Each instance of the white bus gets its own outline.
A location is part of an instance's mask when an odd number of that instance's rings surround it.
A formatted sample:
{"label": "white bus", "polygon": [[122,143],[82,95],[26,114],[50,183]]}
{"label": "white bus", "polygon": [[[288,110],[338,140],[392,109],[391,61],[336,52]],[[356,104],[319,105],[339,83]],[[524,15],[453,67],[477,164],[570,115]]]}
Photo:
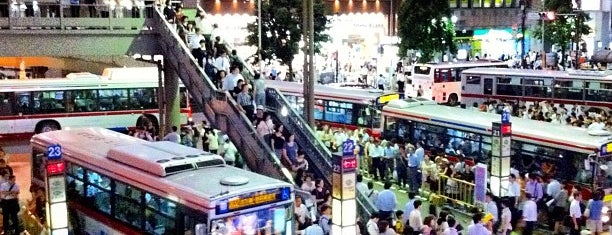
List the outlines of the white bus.
{"label": "white bus", "polygon": [[433,63],[421,64],[414,64],[412,73],[411,80],[407,81],[406,88],[406,95],[410,97],[422,97],[433,100],[439,103],[443,103],[456,104],[461,98],[461,73],[465,70],[470,68],[485,67],[497,67],[508,68],[510,63],[506,62],[487,60],[480,60],[478,61]]}
{"label": "white bus", "polygon": [[588,109],[602,109],[609,112],[612,108],[612,76],[605,72],[572,70],[568,71],[534,70],[491,68],[476,68],[463,71],[462,80],[461,102],[471,106],[474,102],[479,104],[488,99],[508,101],[517,101],[532,102],[550,101],[556,104],[563,104],[571,106],[578,104]]}
{"label": "white bus", "polygon": [[[421,102],[405,100],[391,102],[383,108],[383,122],[385,131],[384,136],[388,138],[409,139],[414,145],[417,140],[424,143],[424,148],[437,153],[461,159],[469,158],[479,162],[487,163],[491,155],[491,135],[492,123],[501,121],[500,115],[468,109],[461,109],[436,104],[432,101],[428,102]],[[592,185],[592,180],[590,167],[584,164],[590,155],[595,153],[607,140],[609,136],[601,136],[602,133],[589,134],[586,129],[525,119],[516,118],[511,120],[512,124],[511,165],[520,172],[529,172],[538,171],[552,175],[558,179],[567,180],[583,185]]]}
{"label": "white bus", "polygon": [[[134,127],[142,120],[141,115],[150,119],[157,130],[159,109],[157,101],[158,74],[156,68],[107,68],[102,76],[86,73],[69,74],[66,78],[57,78],[22,80],[0,80],[0,138],[30,138],[33,134],[53,130],[57,130],[69,127],[86,127],[95,122],[96,126],[124,131],[129,127]],[[185,89],[181,87],[181,123],[186,123],[190,110]]]}
{"label": "white bus", "polygon": [[227,165],[221,156],[169,142],[149,142],[103,128],[77,128],[77,129],[53,131],[35,135],[32,139],[33,157],[32,178],[35,185],[44,186],[45,169],[43,161],[46,156],[47,147],[58,144],[62,147],[67,193],[68,213],[74,234],[139,234],[240,235],[263,234],[293,234],[293,186],[288,183]]}
{"label": "white bus", "polygon": [[[315,84],[315,111],[314,118],[321,124],[326,124],[332,127],[355,129],[359,127],[365,128],[369,135],[380,136],[380,111],[383,105],[392,100],[403,98],[403,95],[395,92],[384,92],[380,90],[371,88],[362,88],[349,84],[319,85]],[[270,80],[266,80],[266,86],[270,88],[276,88],[285,96],[296,111],[302,115],[304,104],[303,94],[303,84],[299,83]]]}

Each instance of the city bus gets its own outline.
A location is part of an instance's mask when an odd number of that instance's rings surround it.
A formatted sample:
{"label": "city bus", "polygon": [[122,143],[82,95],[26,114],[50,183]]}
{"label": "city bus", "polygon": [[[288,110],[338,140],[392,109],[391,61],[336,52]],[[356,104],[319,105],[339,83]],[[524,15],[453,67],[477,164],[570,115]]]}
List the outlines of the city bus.
{"label": "city bus", "polygon": [[606,72],[577,70],[565,71],[490,68],[475,68],[462,71],[462,81],[461,102],[471,106],[474,102],[480,104],[488,99],[507,101],[521,101],[529,103],[549,101],[555,104],[563,104],[569,108],[575,105],[580,105],[587,110],[597,111],[601,110],[608,111],[612,110],[612,76]]}
{"label": "city bus", "polygon": [[[407,100],[390,101],[383,109],[383,125],[385,138],[393,138],[409,140],[414,144],[418,141],[422,143],[424,148],[441,155],[451,156],[455,159],[469,159],[475,162],[488,163],[491,155],[492,146],[491,135],[492,123],[501,121],[500,115],[469,109],[461,109],[438,104],[432,101],[426,102]],[[512,136],[511,151],[511,167],[522,173],[538,171],[542,173],[551,175],[560,180],[568,180],[580,185],[592,185],[592,167],[589,163],[596,152],[610,138],[610,132],[600,133],[589,132],[586,128],[575,127],[527,119],[516,118],[511,120],[512,124],[511,131]]]}
{"label": "city bus", "polygon": [[[123,131],[142,122],[143,117],[149,119],[157,130],[159,130],[158,118],[159,110],[157,99],[158,77],[157,68],[106,68],[102,76],[86,73],[78,73],[70,74],[65,78],[55,78],[20,80],[0,80],[0,125],[0,138],[30,138],[33,134],[70,127],[87,127],[94,123],[98,126]],[[180,90],[181,102],[181,123],[185,123],[190,115],[186,90],[182,86]]]}
{"label": "city bus", "polygon": [[[361,127],[365,129],[369,135],[376,136],[380,136],[380,111],[383,105],[392,100],[403,98],[403,95],[395,92],[387,92],[371,88],[360,88],[352,85],[344,86],[342,84],[326,85],[319,85],[315,84],[315,119],[321,124],[337,128],[347,128],[353,130]],[[266,80],[266,87],[271,88],[275,88],[283,94],[298,113],[303,114],[303,87],[301,83],[288,82],[273,80]]]}
{"label": "city bus", "polygon": [[422,97],[433,100],[439,103],[445,103],[455,105],[459,103],[461,91],[461,75],[464,70],[472,68],[487,67],[508,68],[510,63],[501,61],[489,60],[480,60],[476,61],[450,62],[435,63],[417,64],[412,66],[412,75],[406,86],[406,95],[409,97]]}
{"label": "city bus", "polygon": [[228,165],[221,156],[170,142],[149,142],[103,128],[92,127],[53,131],[34,135],[31,140],[33,150],[32,185],[44,186],[45,175],[44,158],[48,157],[47,148],[53,145],[60,145],[64,164],[68,214],[74,234],[146,234],[163,235],[167,234],[214,235],[293,234],[293,186],[289,183]]}

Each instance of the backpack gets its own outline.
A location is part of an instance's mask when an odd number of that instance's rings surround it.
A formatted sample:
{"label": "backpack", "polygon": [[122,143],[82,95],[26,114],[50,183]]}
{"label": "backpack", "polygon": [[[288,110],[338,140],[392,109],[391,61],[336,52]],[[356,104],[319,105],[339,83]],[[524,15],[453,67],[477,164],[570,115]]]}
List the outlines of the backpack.
{"label": "backpack", "polygon": [[201,134],[198,128],[194,126],[193,129],[193,137],[200,137],[201,135]]}

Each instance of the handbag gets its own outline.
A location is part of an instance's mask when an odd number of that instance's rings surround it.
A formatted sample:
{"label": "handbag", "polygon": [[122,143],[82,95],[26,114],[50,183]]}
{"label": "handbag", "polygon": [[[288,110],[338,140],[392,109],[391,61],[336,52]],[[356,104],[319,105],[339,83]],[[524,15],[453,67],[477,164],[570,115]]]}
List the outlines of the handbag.
{"label": "handbag", "polygon": [[583,217],[588,218],[589,218],[590,214],[590,209],[591,201],[589,201],[585,210],[583,213]]}

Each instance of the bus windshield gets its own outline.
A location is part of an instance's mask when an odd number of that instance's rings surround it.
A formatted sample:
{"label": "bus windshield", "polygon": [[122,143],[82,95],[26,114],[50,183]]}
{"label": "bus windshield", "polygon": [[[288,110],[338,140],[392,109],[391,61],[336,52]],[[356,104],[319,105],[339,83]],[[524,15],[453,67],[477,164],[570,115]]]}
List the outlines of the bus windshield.
{"label": "bus windshield", "polygon": [[290,228],[286,228],[286,223],[285,223],[290,215],[290,205],[284,205],[286,206],[281,206],[263,209],[239,215],[232,215],[225,218],[213,219],[210,226],[211,235],[239,235],[262,234],[285,234],[286,229],[292,229]]}

